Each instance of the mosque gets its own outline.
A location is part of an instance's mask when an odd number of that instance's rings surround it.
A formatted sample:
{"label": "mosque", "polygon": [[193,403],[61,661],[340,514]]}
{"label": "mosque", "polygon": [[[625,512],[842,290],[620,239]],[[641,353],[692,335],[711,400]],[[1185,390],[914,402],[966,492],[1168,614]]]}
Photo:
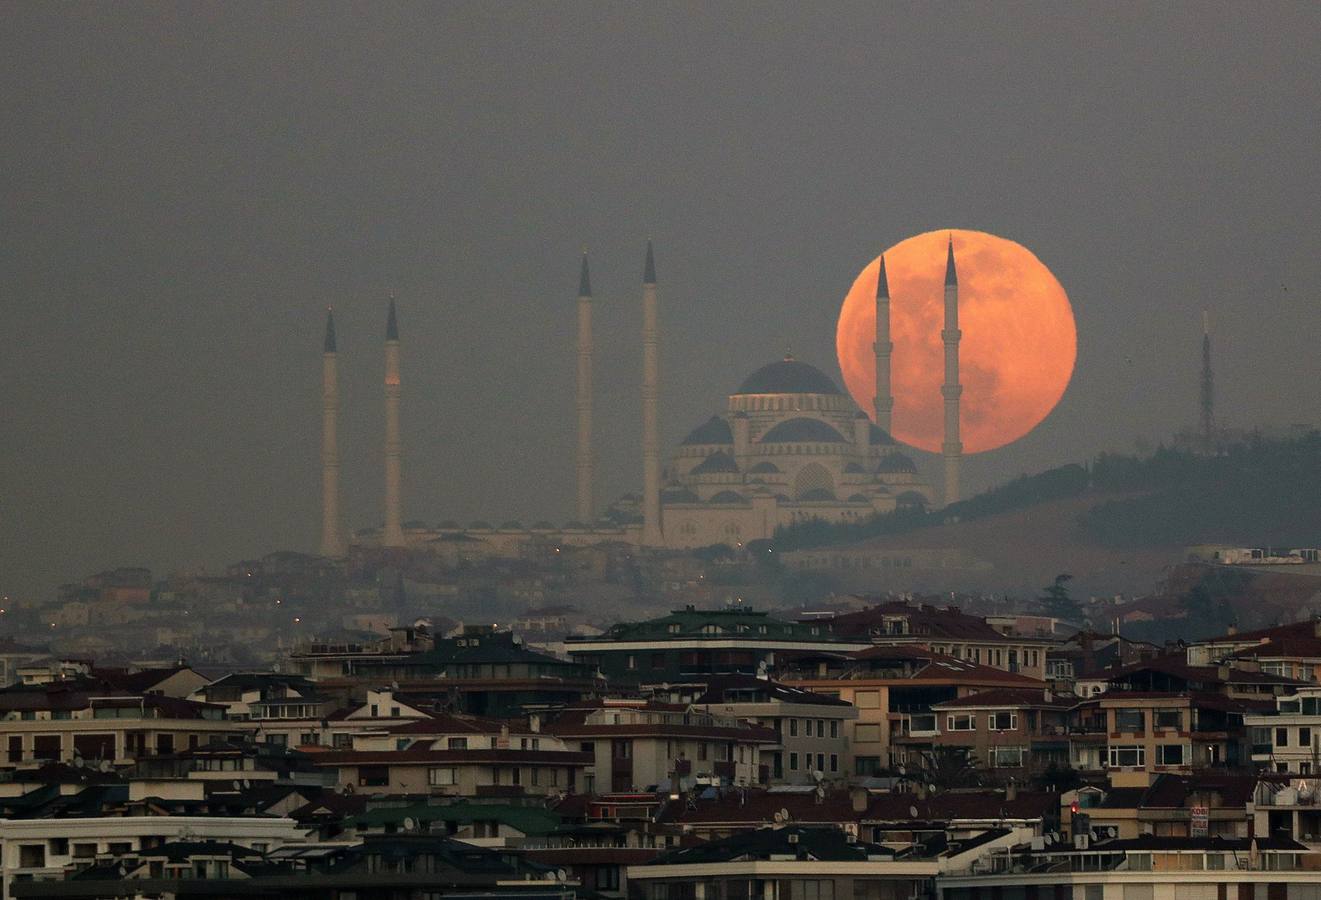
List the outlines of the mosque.
{"label": "mosque", "polygon": [[[354,535],[358,544],[414,548],[459,534],[503,547],[535,538],[578,544],[621,540],[641,547],[679,549],[771,538],[779,527],[810,520],[852,522],[908,505],[936,506],[937,493],[889,433],[893,403],[890,381],[890,298],[883,257],[879,268],[876,293],[876,405],[870,417],[821,370],[789,356],[753,371],[728,398],[725,409],[691,430],[663,468],[659,449],[659,334],[654,256],[649,242],[644,266],[641,393],[643,486],[640,504],[615,504],[609,516],[600,516],[595,505],[592,418],[593,333],[591,283],[586,255],[582,258],[577,307],[577,388],[576,519],[560,528],[543,522],[526,528],[519,523],[424,526],[402,522],[401,468],[402,454],[399,435],[400,343],[394,301],[390,302],[386,333],[385,523],[382,529]],[[322,555],[343,556],[349,543],[340,523],[339,494],[337,349],[333,317],[328,315],[323,357],[322,512]],[[943,340],[945,349],[944,503],[957,500],[962,448],[959,435],[958,283],[952,241],[947,254]]]}

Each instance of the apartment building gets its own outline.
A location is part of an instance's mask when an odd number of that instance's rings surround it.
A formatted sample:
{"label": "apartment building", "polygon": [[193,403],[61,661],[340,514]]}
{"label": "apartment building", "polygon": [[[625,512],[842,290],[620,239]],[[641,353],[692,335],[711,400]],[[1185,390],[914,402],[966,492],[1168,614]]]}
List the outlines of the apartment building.
{"label": "apartment building", "polygon": [[1249,734],[1251,761],[1254,766],[1270,771],[1308,776],[1321,776],[1321,687],[1300,687],[1293,692],[1275,698],[1274,710],[1262,710],[1244,717],[1244,722]]}
{"label": "apartment building", "polygon": [[1053,765],[1063,768],[1068,766],[1068,720],[1073,701],[1041,688],[997,688],[932,705],[934,731],[913,730],[911,718],[909,732],[894,739],[896,749],[908,761],[922,752],[942,748],[965,750],[979,767],[995,770],[1001,776],[1022,778]]}
{"label": "apartment building", "polygon": [[673,702],[690,702],[709,712],[773,729],[778,738],[777,744],[762,747],[761,756],[768,768],[770,783],[813,784],[825,779],[845,778],[849,771],[848,723],[857,718],[857,710],[845,701],[754,676],[730,675],[709,678],[695,684],[671,686],[660,693]]}
{"label": "apartment building", "polygon": [[593,757],[595,763],[585,791],[633,791],[663,784],[679,789],[699,783],[746,785],[761,784],[769,780],[769,771],[761,756],[762,750],[780,743],[772,728],[744,723],[733,717],[713,714],[692,704],[672,704],[653,701],[607,700],[582,704],[567,709],[543,729]]}
{"label": "apartment building", "polygon": [[882,645],[846,654],[804,654],[783,665],[777,675],[786,684],[847,702],[856,708],[858,717],[845,723],[852,761],[852,774],[861,777],[878,776],[906,758],[907,748],[892,741],[897,736],[929,737],[939,732],[932,705],[999,688],[1045,690],[1044,682],[963,659],[940,655],[917,645]]}

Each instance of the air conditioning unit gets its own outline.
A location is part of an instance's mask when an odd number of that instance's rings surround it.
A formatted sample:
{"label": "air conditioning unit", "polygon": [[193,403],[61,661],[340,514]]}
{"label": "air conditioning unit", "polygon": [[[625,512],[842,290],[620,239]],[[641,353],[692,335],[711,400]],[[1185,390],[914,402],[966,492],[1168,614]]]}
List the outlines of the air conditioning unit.
{"label": "air conditioning unit", "polygon": [[1074,836],[1074,847],[1078,850],[1088,850],[1090,837],[1088,833],[1080,833],[1075,835]]}
{"label": "air conditioning unit", "polygon": [[793,844],[799,844],[799,835],[796,833],[792,833],[787,836],[788,843]]}

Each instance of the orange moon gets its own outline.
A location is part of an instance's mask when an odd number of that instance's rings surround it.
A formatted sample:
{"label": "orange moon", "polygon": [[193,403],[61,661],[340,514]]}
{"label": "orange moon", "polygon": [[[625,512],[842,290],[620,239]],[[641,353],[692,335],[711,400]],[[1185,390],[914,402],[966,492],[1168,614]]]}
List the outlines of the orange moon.
{"label": "orange moon", "polygon": [[[939,453],[943,439],[943,297],[947,242],[952,236],[959,287],[960,367],[962,391],[960,423],[965,454],[1000,448],[1026,435],[1052,411],[1068,386],[1076,360],[1076,328],[1069,299],[1057,279],[1034,254],[1016,242],[979,231],[942,229],[910,237],[887,250],[884,254],[890,298],[892,354],[893,436],[907,445]],[[880,260],[879,256],[864,267],[844,299],[837,326],[837,356],[848,392],[861,408],[875,418],[875,295]]]}

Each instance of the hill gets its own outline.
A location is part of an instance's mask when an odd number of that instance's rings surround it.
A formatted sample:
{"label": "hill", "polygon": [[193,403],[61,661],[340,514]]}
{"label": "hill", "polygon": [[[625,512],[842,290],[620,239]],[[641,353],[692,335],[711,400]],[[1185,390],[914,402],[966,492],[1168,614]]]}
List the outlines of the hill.
{"label": "hill", "polygon": [[[1103,454],[1086,466],[1070,465],[1019,479],[942,510],[905,509],[852,524],[805,523],[778,531],[773,546],[782,553],[830,548],[839,559],[904,550],[936,552],[956,550],[968,565],[934,564],[925,571],[904,572],[914,589],[1011,592],[1032,595],[1061,572],[1074,575],[1074,594],[1151,591],[1170,566],[1183,562],[1187,547],[1203,543],[1308,547],[1321,543],[1321,492],[1316,485],[1316,473],[1321,472],[1321,435],[1314,433],[1292,441],[1249,440],[1210,457],[1164,447],[1145,457]],[[876,574],[864,567],[839,566],[841,587],[857,589]]]}

